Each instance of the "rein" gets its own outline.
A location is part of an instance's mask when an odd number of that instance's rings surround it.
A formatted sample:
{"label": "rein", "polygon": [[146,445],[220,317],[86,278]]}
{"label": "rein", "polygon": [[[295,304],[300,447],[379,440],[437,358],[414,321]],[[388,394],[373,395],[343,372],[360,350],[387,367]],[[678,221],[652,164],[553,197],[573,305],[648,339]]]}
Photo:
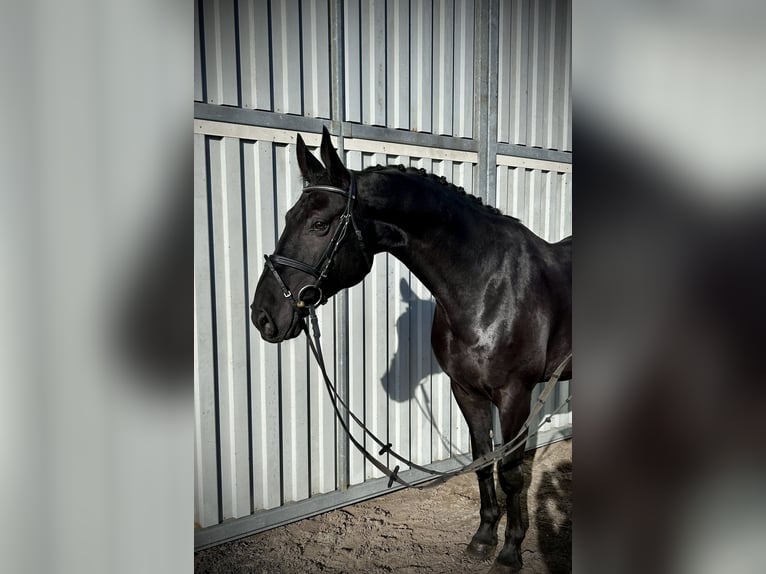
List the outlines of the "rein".
{"label": "rein", "polygon": [[[537,434],[543,424],[550,422],[551,416],[561,410],[571,402],[571,394],[557,410],[547,417],[533,433],[525,435],[533,419],[543,407],[545,402],[559,381],[561,374],[573,357],[571,353],[561,362],[545,385],[539,397],[522,427],[514,437],[491,452],[458,469],[446,472],[433,470],[417,464],[393,451],[391,443],[384,443],[354,414],[338,393],[327,373],[320,341],[321,336],[314,305],[308,307],[313,334],[313,340],[304,321],[304,329],[310,348],[319,366],[337,418],[349,439],[360,452],[379,470],[389,478],[388,487],[390,488],[395,481],[405,487],[429,488],[442,483],[451,478],[467,472],[476,471],[491,466],[498,460],[522,446],[529,436]],[[411,468],[433,476],[417,486],[407,482],[398,476],[400,466],[396,465],[393,470],[374,457],[352,434],[342,415],[339,404],[360,429],[380,447],[379,457],[387,453]]]}

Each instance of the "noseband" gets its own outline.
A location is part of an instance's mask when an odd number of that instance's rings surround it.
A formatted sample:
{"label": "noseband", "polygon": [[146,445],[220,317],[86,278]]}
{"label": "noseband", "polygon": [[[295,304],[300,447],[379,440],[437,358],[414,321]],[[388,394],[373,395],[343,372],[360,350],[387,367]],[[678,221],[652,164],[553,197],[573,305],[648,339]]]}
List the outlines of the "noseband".
{"label": "noseband", "polygon": [[[347,198],[346,206],[339,223],[323,254],[316,265],[312,265],[277,254],[264,255],[267,266],[275,278],[283,293],[284,297],[290,299],[297,309],[303,309],[308,306],[318,306],[327,301],[322,292],[321,285],[325,279],[340,245],[345,237],[350,223],[353,228],[368,267],[370,263],[362,235],[354,219],[353,208],[357,195],[356,181],[353,172],[349,171],[350,183],[348,191],[337,187],[326,185],[311,185],[303,188],[303,192],[318,191],[324,191],[341,195]],[[314,283],[301,288],[296,299],[276,268],[276,264],[298,270],[315,278]]]}

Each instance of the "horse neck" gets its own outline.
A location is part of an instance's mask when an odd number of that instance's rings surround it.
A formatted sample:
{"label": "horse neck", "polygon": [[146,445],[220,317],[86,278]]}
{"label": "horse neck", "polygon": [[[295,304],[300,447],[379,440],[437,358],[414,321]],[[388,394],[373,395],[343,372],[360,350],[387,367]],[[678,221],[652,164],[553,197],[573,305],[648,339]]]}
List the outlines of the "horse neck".
{"label": "horse neck", "polygon": [[[476,302],[467,289],[458,289],[458,283],[470,277],[472,282],[490,281],[493,268],[485,263],[499,246],[486,241],[487,235],[497,223],[497,216],[471,203],[446,186],[428,178],[399,172],[386,175],[387,185],[379,185],[362,201],[372,208],[375,232],[375,251],[389,252],[406,265],[431,292],[448,315],[454,317],[470,312]],[[503,245],[504,257],[508,257],[515,246]]]}

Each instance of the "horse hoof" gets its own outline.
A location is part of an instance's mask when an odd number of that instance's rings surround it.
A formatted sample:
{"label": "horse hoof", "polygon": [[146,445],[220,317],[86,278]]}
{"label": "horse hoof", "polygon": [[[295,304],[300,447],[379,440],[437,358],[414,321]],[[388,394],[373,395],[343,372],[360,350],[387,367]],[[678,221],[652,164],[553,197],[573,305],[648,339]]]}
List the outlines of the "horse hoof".
{"label": "horse hoof", "polygon": [[486,544],[472,540],[466,549],[465,554],[471,558],[478,560],[485,560],[489,558],[493,555],[497,545],[497,541],[493,544]]}
{"label": "horse hoof", "polygon": [[503,563],[498,560],[495,560],[491,568],[488,572],[488,574],[510,574],[515,573],[521,571],[522,567],[521,561],[511,564],[507,564]]}

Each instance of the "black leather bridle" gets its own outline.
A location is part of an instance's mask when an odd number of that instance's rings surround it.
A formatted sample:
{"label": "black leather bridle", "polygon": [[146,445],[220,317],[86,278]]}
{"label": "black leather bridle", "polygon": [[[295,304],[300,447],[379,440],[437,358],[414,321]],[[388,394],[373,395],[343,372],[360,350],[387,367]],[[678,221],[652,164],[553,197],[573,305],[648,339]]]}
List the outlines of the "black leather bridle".
{"label": "black leather bridle", "polygon": [[[356,180],[353,172],[349,171],[350,184],[348,190],[328,185],[310,185],[303,188],[303,192],[322,191],[330,192],[346,197],[347,201],[345,209],[339,219],[339,223],[323,254],[315,266],[274,253],[270,255],[264,255],[266,264],[278,283],[283,293],[284,297],[290,299],[297,309],[317,306],[327,302],[321,289],[321,284],[326,278],[335,256],[346,235],[350,223],[354,231],[368,267],[370,262],[361,232],[354,219],[353,209],[357,196]],[[301,288],[296,299],[275,266],[280,265],[298,270],[315,278],[314,283]]]}

